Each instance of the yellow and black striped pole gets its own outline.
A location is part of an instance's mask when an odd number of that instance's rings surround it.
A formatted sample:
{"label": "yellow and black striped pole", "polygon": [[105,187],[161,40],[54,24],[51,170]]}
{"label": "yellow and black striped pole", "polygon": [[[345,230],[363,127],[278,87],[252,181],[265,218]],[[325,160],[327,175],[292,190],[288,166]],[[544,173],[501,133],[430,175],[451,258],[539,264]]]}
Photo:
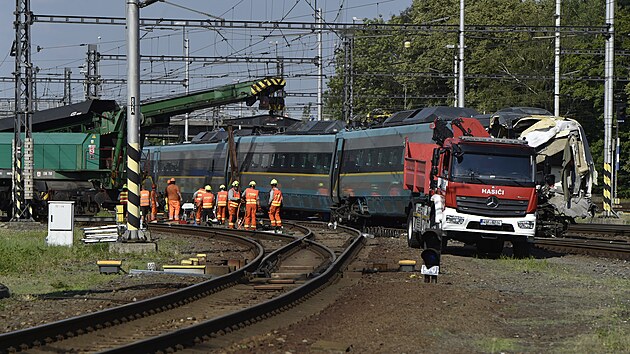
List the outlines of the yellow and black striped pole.
{"label": "yellow and black striped pole", "polygon": [[604,174],[603,178],[604,182],[603,199],[603,209],[607,216],[612,212],[612,168],[610,163],[604,163]]}

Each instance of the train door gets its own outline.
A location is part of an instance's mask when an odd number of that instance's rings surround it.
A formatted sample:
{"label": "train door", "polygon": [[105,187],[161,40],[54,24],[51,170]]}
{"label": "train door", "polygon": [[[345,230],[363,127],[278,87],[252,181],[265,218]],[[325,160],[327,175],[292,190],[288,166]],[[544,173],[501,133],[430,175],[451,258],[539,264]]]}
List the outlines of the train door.
{"label": "train door", "polygon": [[330,187],[333,203],[338,203],[340,200],[340,173],[343,156],[344,138],[335,138],[335,149],[333,159],[333,168],[331,169],[330,182]]}
{"label": "train door", "polygon": [[156,148],[149,150],[143,150],[146,154],[145,156],[146,162],[143,166],[145,170],[144,171],[148,180],[150,178],[149,189],[151,184],[156,184],[159,179],[159,170],[160,152],[160,148]]}

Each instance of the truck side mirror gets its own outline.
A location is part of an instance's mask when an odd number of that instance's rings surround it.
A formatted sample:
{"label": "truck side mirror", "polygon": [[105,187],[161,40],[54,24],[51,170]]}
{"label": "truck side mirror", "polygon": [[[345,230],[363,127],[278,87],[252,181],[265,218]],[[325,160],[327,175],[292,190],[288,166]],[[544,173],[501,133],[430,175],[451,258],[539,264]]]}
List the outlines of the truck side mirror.
{"label": "truck side mirror", "polygon": [[541,171],[537,171],[535,177],[535,184],[538,185],[543,185],[545,182],[545,176],[543,172]]}
{"label": "truck side mirror", "polygon": [[548,185],[554,185],[556,181],[555,176],[556,175],[550,174],[549,174],[545,176],[544,182]]}

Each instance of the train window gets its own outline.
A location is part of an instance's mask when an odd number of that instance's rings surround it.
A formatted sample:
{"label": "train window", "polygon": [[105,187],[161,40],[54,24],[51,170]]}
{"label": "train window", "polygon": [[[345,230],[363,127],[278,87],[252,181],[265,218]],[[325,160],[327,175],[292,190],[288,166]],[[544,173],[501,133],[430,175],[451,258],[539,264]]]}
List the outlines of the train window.
{"label": "train window", "polygon": [[321,174],[322,173],[326,173],[326,154],[320,153],[319,154],[315,154],[316,159],[317,159],[315,163],[315,173]]}
{"label": "train window", "polygon": [[261,154],[261,158],[260,167],[263,169],[268,169],[270,166],[270,154]]}
{"label": "train window", "polygon": [[366,167],[370,167],[373,165],[372,162],[372,156],[376,153],[376,149],[371,149],[369,150],[365,150],[364,153],[364,164]]}
{"label": "train window", "polygon": [[280,154],[277,154],[279,159],[278,168],[282,169],[288,167],[288,159],[287,155],[278,153]]}
{"label": "train window", "polygon": [[[321,153],[320,156],[321,166],[323,166],[322,170],[320,171],[323,173],[328,173],[330,169],[330,165],[332,157],[332,154]],[[318,165],[320,165],[319,162]]]}
{"label": "train window", "polygon": [[308,155],[306,154],[299,154],[298,157],[299,159],[297,163],[299,168],[300,167],[303,171],[304,172],[306,172],[306,169],[310,169],[310,167],[307,167],[307,159]]}
{"label": "train window", "polygon": [[286,156],[286,160],[284,166],[291,169],[295,168],[295,154],[287,154]]}
{"label": "train window", "polygon": [[272,155],[273,157],[272,166],[277,170],[281,170],[284,165],[284,161],[285,157],[284,155],[279,153],[276,153]]}
{"label": "train window", "polygon": [[319,154],[307,154],[306,156],[305,169],[306,167],[309,171],[313,171],[316,169],[317,159],[317,155]]}
{"label": "train window", "polygon": [[251,155],[251,162],[249,165],[250,170],[254,171],[258,170],[258,168],[260,165],[260,154],[254,154],[256,153],[252,154]]}

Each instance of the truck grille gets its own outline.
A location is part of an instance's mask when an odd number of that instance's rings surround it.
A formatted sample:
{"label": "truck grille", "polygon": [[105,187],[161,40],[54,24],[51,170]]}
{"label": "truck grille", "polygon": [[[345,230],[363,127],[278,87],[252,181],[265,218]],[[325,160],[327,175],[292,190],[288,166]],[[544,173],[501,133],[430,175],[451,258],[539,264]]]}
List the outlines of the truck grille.
{"label": "truck grille", "polygon": [[526,215],[528,204],[528,200],[521,200],[501,199],[495,196],[485,197],[476,197],[458,196],[456,199],[457,205],[456,210],[461,213],[485,216],[502,217],[517,217]]}

